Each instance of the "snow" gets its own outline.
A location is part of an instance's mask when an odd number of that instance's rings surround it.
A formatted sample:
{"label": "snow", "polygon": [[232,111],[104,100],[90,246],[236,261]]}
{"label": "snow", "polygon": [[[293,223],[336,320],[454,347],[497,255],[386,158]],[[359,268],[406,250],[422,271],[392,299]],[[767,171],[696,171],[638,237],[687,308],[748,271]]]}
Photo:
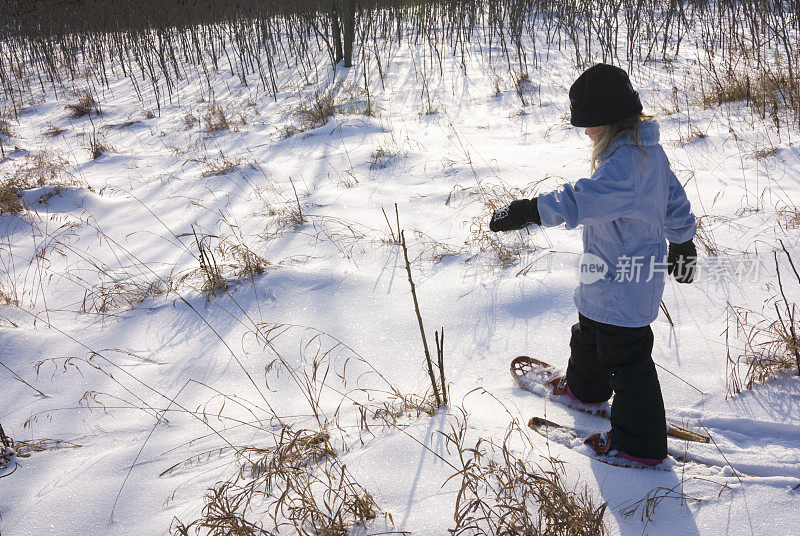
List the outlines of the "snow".
{"label": "snow", "polygon": [[[510,421],[537,415],[568,424],[604,427],[608,422],[575,414],[513,386],[507,367],[511,357],[528,353],[565,368],[570,328],[578,316],[572,304],[581,231],[533,228],[493,239],[518,255],[505,267],[477,229],[488,221],[490,201],[511,201],[517,187],[529,195],[587,175],[589,148],[583,132],[568,125],[566,88],[579,73],[567,55],[551,50],[548,62],[532,73],[534,91],[523,108],[508,76],[494,97],[494,72],[475,55],[464,75],[455,59],[446,60],[444,76],[428,79],[438,112],[427,116],[415,65],[425,50],[402,46],[394,56],[382,90],[371,72],[377,117],[340,112],[324,125],[282,139],[280,128],[297,122],[293,113],[319,90],[284,72],[276,102],[225,72],[215,74],[214,101],[246,121],[233,129],[209,134],[196,123],[210,101],[200,80],[188,80],[170,105],[149,120],[130,82],[119,78],[98,95],[104,114],[91,119],[111,151],[93,161],[84,147],[90,119],[70,119],[64,108],[71,95],[38,94],[14,127],[20,149],[0,166],[9,175],[31,155],[46,150],[67,160],[62,186],[44,185],[24,192],[25,213],[0,216],[2,236],[0,289],[16,292],[19,307],[0,305],[2,352],[0,423],[14,440],[62,439],[81,446],[43,450],[18,459],[15,473],[0,480],[0,528],[4,535],[165,534],[175,518],[187,523],[201,514],[204,491],[237,472],[231,447],[273,445],[281,423],[312,429],[335,422],[333,435],[343,463],[395,522],[376,521],[369,529],[443,535],[453,524],[455,456],[443,439],[462,408],[469,416],[469,435],[501,441]],[[800,200],[800,162],[795,129],[779,130],[739,104],[706,109],[690,104],[690,118],[707,136],[687,142],[687,111],[674,112],[667,68],[655,61],[630,71],[647,109],[660,114],[662,142],[698,216],[723,254],[756,253],[765,266],[758,280],[721,283],[706,278],[688,286],[669,281],[663,298],[675,325],[661,315],[654,324],[656,360],[668,415],[696,429],[702,423],[716,443],[687,446],[696,459],[718,465],[718,470],[677,464],[667,472],[610,467],[532,433],[518,454],[536,462],[549,454],[564,461],[569,483],[608,504],[606,523],[613,534],[800,534],[800,379],[785,373],[738,395],[727,396],[726,326],[734,354],[742,347],[726,311],[726,303],[758,310],[775,291],[772,252],[780,238],[799,260],[798,229],[787,224],[782,210]],[[394,202],[408,243],[420,305],[431,347],[434,330],[444,327],[446,372],[451,394],[450,411],[408,419],[370,434],[358,430],[358,406],[384,400],[391,385],[401,392],[423,394],[429,386],[401,248],[392,242],[382,207],[394,227]],[[209,300],[204,296],[193,229],[213,247],[243,245],[269,262],[262,274],[236,278],[235,259],[214,251],[230,287]],[[621,512],[655,488],[677,487],[689,500],[664,499],[648,521]],[[333,71],[321,58],[317,76],[341,98],[364,79],[358,67]],[[132,305],[122,297],[101,305],[115,281],[139,293]],[[330,374],[308,391],[300,371]],[[210,174],[209,161],[236,163],[226,173]],[[697,68],[681,58],[671,66],[679,73]],[[754,158],[754,149],[777,146],[772,156]],[[52,124],[66,131],[53,139],[42,134]],[[299,202],[303,222],[291,223]],[[183,125],[187,112],[195,115],[194,126]],[[687,102],[697,102],[697,91],[686,91]],[[791,299],[800,296],[786,276]],[[390,156],[373,157],[380,147]]]}

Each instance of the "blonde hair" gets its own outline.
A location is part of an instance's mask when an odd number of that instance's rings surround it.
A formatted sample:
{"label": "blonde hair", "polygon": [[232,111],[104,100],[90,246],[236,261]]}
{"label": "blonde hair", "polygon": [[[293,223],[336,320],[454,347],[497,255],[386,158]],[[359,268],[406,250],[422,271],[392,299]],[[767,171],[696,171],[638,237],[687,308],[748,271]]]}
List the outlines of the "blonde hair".
{"label": "blonde hair", "polygon": [[600,159],[618,137],[625,134],[628,130],[633,130],[634,139],[639,149],[645,152],[645,148],[640,144],[638,127],[640,123],[654,119],[656,116],[640,113],[622,120],[606,125],[604,129],[595,142],[593,148],[591,158],[591,171],[594,172],[601,163]]}

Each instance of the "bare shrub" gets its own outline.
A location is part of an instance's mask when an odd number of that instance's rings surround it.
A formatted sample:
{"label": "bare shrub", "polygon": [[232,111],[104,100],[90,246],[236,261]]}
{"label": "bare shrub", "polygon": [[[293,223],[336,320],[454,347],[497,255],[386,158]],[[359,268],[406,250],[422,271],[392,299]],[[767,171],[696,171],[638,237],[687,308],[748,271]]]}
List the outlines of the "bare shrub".
{"label": "bare shrub", "polygon": [[316,93],[314,97],[308,105],[302,106],[297,109],[296,114],[300,121],[303,129],[306,130],[317,128],[326,124],[331,117],[338,113],[339,109],[331,92],[328,91],[320,93]]}
{"label": "bare shrub", "polygon": [[216,132],[224,130],[229,130],[232,126],[223,108],[217,104],[210,104],[201,116],[201,120],[204,126],[204,129],[209,132]]}
{"label": "bare shrub", "polygon": [[115,150],[109,145],[108,145],[104,137],[98,133],[96,129],[93,129],[91,133],[84,135],[84,147],[89,153],[92,160],[98,159],[102,155]]}
{"label": "bare shrub", "polygon": [[78,95],[78,100],[74,103],[69,104],[65,107],[70,113],[70,117],[74,119],[80,118],[85,116],[100,115],[100,108],[93,95],[88,91],[84,91]]}
{"label": "bare shrub", "polygon": [[386,167],[394,158],[396,154],[389,150],[381,146],[376,149],[371,155],[370,168],[371,170],[378,169],[382,169]]}

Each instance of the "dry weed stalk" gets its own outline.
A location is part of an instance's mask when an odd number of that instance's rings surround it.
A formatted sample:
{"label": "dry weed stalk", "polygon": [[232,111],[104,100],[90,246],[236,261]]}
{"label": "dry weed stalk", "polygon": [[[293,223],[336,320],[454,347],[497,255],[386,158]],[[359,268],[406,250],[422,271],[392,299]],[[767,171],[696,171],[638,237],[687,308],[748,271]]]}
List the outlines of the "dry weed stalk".
{"label": "dry weed stalk", "polygon": [[684,504],[689,500],[700,503],[701,499],[689,496],[677,489],[685,484],[683,481],[671,488],[659,487],[654,488],[647,493],[643,498],[628,504],[620,509],[620,513],[627,518],[633,517],[641,509],[640,519],[644,524],[644,530],[651,520],[661,502],[666,499],[677,500]]}
{"label": "dry weed stalk", "polygon": [[[470,234],[464,243],[475,253],[494,252],[501,267],[508,267],[517,261],[522,253],[530,248],[525,231],[509,233],[495,233],[490,231],[489,224],[493,211],[506,206],[512,199],[527,198],[535,194],[536,186],[551,177],[547,176],[523,187],[510,187],[498,177],[494,177],[500,182],[492,184],[487,181],[479,179],[475,173],[477,184],[471,187],[455,186],[448,196],[445,204],[479,202],[480,212],[470,222]],[[465,147],[465,156],[470,166],[472,161]]]}
{"label": "dry weed stalk", "polygon": [[227,283],[222,274],[222,269],[218,264],[211,248],[207,242],[213,237],[207,236],[199,237],[193,226],[192,230],[198,249],[198,258],[200,265],[200,270],[203,276],[204,280],[202,288],[203,293],[209,298],[218,292],[223,291],[227,288]]}
{"label": "dry weed stalk", "polygon": [[442,380],[441,385],[437,384],[437,379],[434,373],[433,363],[424,329],[424,325],[421,314],[417,297],[415,284],[413,280],[404,231],[399,231],[401,245],[403,250],[406,268],[412,296],[415,311],[423,343],[427,369],[437,407],[447,403],[446,385],[444,379],[443,348],[440,347],[438,333],[436,335],[437,342],[438,364],[440,368],[440,376]]}

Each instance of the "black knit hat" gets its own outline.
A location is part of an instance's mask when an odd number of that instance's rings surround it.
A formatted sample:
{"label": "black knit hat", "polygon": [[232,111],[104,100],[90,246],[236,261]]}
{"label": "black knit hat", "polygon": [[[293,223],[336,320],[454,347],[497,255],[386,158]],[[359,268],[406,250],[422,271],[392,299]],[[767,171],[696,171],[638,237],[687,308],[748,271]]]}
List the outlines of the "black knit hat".
{"label": "black knit hat", "polygon": [[633,88],[626,71],[618,67],[601,63],[593,66],[580,75],[570,88],[569,95],[571,106],[571,125],[579,127],[592,127],[610,124],[641,113],[643,108],[637,92]]}

